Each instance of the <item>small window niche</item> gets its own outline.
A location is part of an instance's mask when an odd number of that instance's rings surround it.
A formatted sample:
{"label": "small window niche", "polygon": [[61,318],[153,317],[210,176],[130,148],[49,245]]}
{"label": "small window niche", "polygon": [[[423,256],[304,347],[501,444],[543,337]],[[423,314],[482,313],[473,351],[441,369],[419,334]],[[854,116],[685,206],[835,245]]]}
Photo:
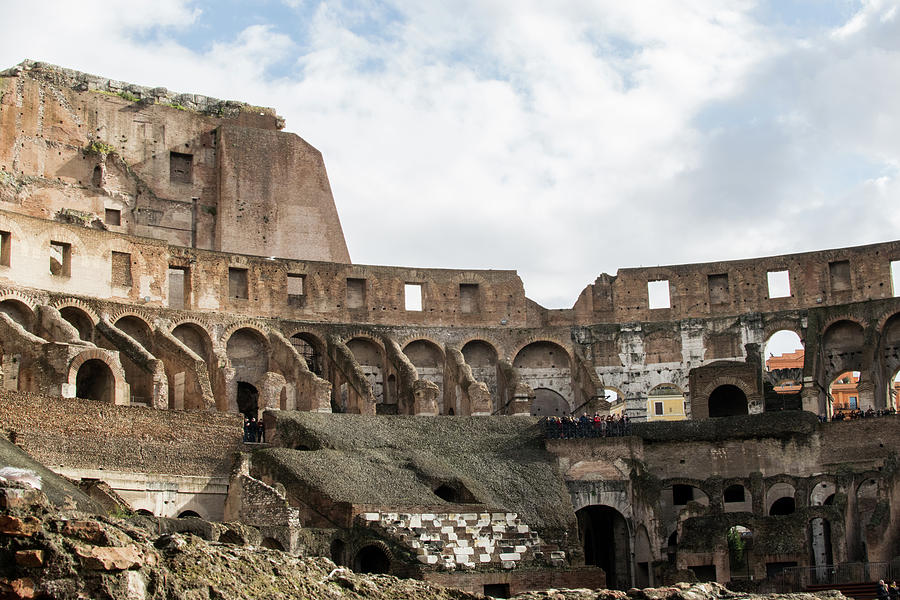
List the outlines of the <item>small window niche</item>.
{"label": "small window niche", "polygon": [[167,273],[169,290],[168,293],[168,307],[174,309],[185,309],[190,307],[190,272],[187,267],[175,266],[169,266]]}
{"label": "small window niche", "polygon": [[361,309],[366,307],[366,279],[348,278],[346,281],[346,308],[351,309]]}
{"label": "small window niche", "polygon": [[708,278],[709,301],[711,305],[721,305],[726,304],[730,301],[728,274],[710,274]]}
{"label": "small window niche", "polygon": [[68,277],[71,275],[71,245],[67,243],[55,241],[50,241],[50,274],[55,276]]}
{"label": "small window niche", "polygon": [[676,484],[672,486],[673,504],[677,506],[685,505],[694,500],[693,486],[682,484]]}
{"label": "small window niche", "polygon": [[671,308],[669,284],[669,280],[658,280],[654,281],[648,281],[647,286],[648,290],[649,306],[650,309],[666,309]]}
{"label": "small window niche", "polygon": [[405,310],[407,311],[420,312],[423,310],[422,284],[414,283],[406,283],[404,286],[404,296]]}
{"label": "small window niche", "polygon": [[664,408],[663,402],[657,401],[655,402],[654,403],[654,413],[656,416],[660,416],[664,414],[663,410]]}
{"label": "small window niche", "polygon": [[111,285],[119,287],[132,287],[131,254],[113,251],[111,257]]}
{"label": "small window niche", "polygon": [[106,225],[113,226],[121,226],[121,212],[119,209],[115,209],[107,208],[105,211],[104,221]]}
{"label": "small window niche", "polygon": [[781,270],[777,271],[767,271],[768,295],[770,299],[787,297],[791,297],[790,282],[790,275],[788,270]]}
{"label": "small window niche", "polygon": [[480,312],[479,289],[478,284],[472,283],[461,283],[459,286],[460,308],[461,313],[468,314],[476,313]]}
{"label": "small window niche", "polygon": [[891,277],[892,291],[893,297],[900,297],[900,260],[890,262],[890,271]]}
{"label": "small window niche", "polygon": [[246,268],[236,268],[232,267],[228,269],[228,281],[229,297],[233,299],[249,299],[248,286],[248,272]]}
{"label": "small window niche", "polygon": [[193,155],[189,154],[174,152],[170,152],[170,183],[181,183],[188,184],[192,183],[192,171]]}
{"label": "small window niche", "polygon": [[11,249],[11,236],[10,232],[4,231],[0,231],[0,266],[9,267],[11,263],[10,261]]}
{"label": "small window niche", "polygon": [[846,260],[829,262],[829,275],[831,290],[832,292],[849,291],[851,288],[851,280],[850,263]]}
{"label": "small window niche", "polygon": [[302,274],[287,274],[287,299],[289,305],[294,306],[301,307],[305,305],[306,289],[306,275]]}

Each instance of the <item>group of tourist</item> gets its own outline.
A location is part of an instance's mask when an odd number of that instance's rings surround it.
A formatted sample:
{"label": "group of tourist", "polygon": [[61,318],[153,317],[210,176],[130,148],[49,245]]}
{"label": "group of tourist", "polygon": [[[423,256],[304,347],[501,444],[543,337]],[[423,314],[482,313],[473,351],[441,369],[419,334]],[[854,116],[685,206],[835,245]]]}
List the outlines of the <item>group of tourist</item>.
{"label": "group of tourist", "polygon": [[888,587],[884,580],[879,580],[877,590],[877,596],[878,600],[896,600],[900,599],[900,589],[898,586],[896,581],[892,581]]}
{"label": "group of tourist", "polygon": [[245,418],[243,432],[243,441],[250,443],[263,443],[265,440],[265,428],[262,420],[258,420],[255,418]]}
{"label": "group of tourist", "polygon": [[612,415],[602,416],[596,413],[592,416],[584,413],[578,418],[571,415],[561,416],[549,416],[544,421],[545,437],[561,439],[580,438],[613,437],[630,435],[631,429],[629,418],[625,415]]}
{"label": "group of tourist", "polygon": [[896,415],[896,410],[892,407],[885,409],[877,409],[877,410],[870,408],[864,411],[859,409],[844,411],[839,410],[835,411],[832,417],[832,421],[855,420],[855,419],[879,417],[885,416]]}

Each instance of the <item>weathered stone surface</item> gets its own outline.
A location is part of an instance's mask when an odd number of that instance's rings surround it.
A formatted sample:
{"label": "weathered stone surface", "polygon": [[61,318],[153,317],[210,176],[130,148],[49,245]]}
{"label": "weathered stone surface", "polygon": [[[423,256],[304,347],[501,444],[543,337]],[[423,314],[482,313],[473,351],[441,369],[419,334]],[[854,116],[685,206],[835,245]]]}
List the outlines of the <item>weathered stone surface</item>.
{"label": "weathered stone surface", "polygon": [[87,569],[94,570],[114,571],[131,569],[141,566],[143,561],[141,552],[134,544],[123,547],[76,546],[76,554],[81,558],[83,566]]}
{"label": "weathered stone surface", "polygon": [[28,537],[32,536],[41,530],[42,526],[41,522],[36,517],[28,517],[22,518],[6,515],[0,515],[0,534],[15,536]]}
{"label": "weathered stone surface", "polygon": [[43,565],[44,559],[44,550],[30,549],[28,550],[20,550],[15,553],[15,560],[17,565],[26,568],[39,567]]}
{"label": "weathered stone surface", "polygon": [[34,582],[29,578],[19,578],[10,580],[0,579],[0,597],[4,600],[26,600],[35,598],[35,589]]}

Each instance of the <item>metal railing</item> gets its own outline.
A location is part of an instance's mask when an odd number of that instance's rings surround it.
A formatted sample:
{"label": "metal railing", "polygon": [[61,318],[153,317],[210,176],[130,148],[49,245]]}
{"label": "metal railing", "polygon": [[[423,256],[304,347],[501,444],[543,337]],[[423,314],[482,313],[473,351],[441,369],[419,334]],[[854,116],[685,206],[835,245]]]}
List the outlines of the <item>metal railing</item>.
{"label": "metal railing", "polygon": [[833,585],[874,582],[881,580],[890,581],[900,579],[900,561],[895,560],[890,562],[846,563],[835,565],[828,565],[813,567],[787,567],[778,575],[782,582],[782,590],[786,592],[799,592],[805,590],[811,585]]}

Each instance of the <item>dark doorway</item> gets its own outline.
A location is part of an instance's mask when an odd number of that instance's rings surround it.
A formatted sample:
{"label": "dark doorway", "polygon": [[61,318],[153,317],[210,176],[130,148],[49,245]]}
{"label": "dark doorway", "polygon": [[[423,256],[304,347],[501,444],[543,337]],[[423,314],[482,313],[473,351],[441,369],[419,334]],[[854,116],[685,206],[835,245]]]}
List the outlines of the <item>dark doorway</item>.
{"label": "dark doorway", "polygon": [[114,377],[108,365],[99,359],[91,359],[86,361],[80,366],[76,376],[76,394],[77,398],[89,399],[112,403],[114,399]]}
{"label": "dark doorway", "polygon": [[368,545],[359,550],[354,560],[354,570],[358,573],[370,573],[375,574],[384,573],[388,573],[390,569],[390,559],[384,551],[380,547],[373,545]]}
{"label": "dark doorway", "polygon": [[256,388],[251,384],[239,380],[237,387],[237,403],[239,412],[243,414],[246,418],[251,418],[255,419],[259,417],[258,398],[259,394]]}
{"label": "dark doorway", "polygon": [[262,539],[261,546],[264,548],[275,550],[284,551],[284,546],[279,541],[271,537],[267,537]]}
{"label": "dark doorway", "polygon": [[736,386],[728,384],[720,386],[715,389],[710,396],[708,404],[710,417],[722,417],[748,414],[748,404],[746,396],[742,390]]}
{"label": "dark doorway", "polygon": [[191,510],[187,510],[182,512],[178,515],[178,518],[201,518],[201,516],[196,512]]}
{"label": "dark doorway", "polygon": [[483,595],[494,598],[509,598],[510,594],[510,587],[508,583],[496,583],[494,584],[484,584],[483,589]]}
{"label": "dark doorway", "polygon": [[795,501],[793,497],[782,497],[775,501],[772,505],[769,511],[769,515],[772,516],[789,515],[795,513]]}
{"label": "dark doorway", "polygon": [[606,572],[608,588],[624,590],[631,586],[630,567],[630,549],[628,523],[621,513],[611,507],[594,505],[586,507],[576,512],[580,534],[584,547],[585,564],[599,566]]}

